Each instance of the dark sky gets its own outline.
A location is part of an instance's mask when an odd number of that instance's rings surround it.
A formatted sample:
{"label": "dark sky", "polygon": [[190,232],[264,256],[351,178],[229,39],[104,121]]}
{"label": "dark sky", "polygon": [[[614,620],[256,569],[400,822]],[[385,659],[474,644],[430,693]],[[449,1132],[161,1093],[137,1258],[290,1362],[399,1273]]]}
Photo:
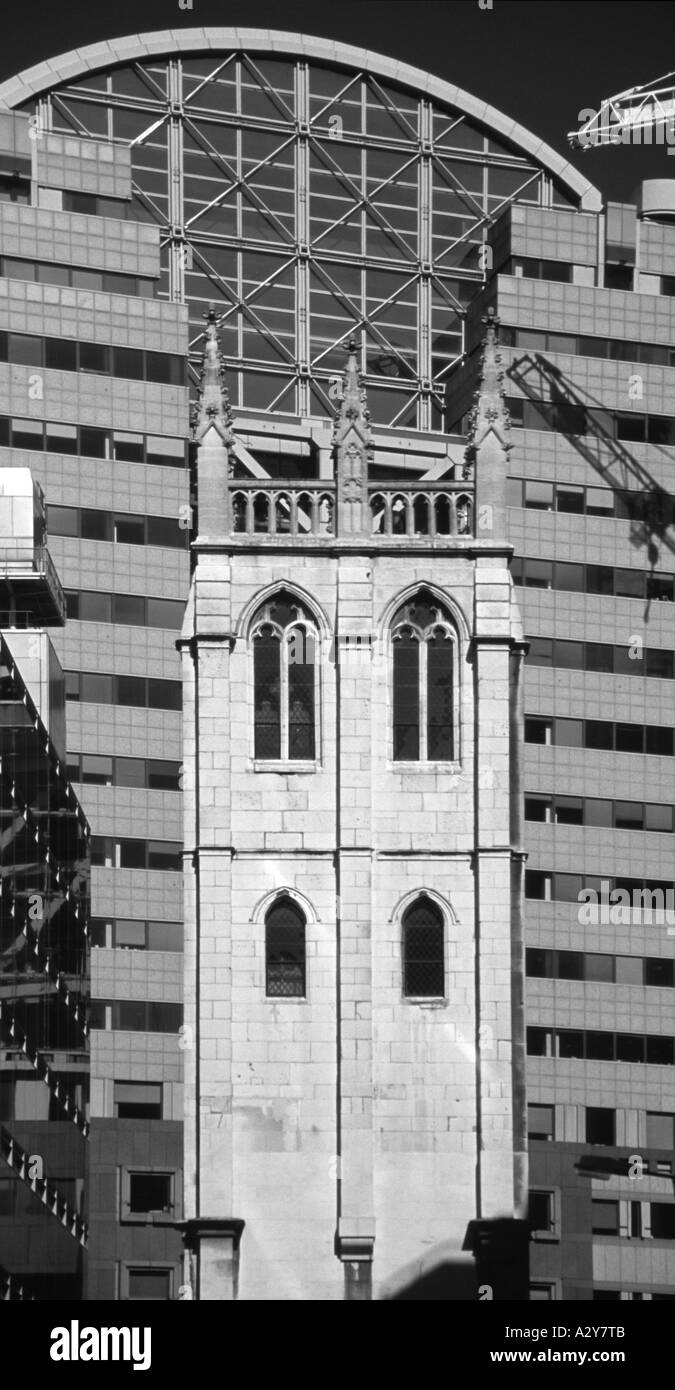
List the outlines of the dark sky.
{"label": "dark sky", "polygon": [[[313,0],[193,0],[193,10],[180,10],[177,0],[118,0],[99,8],[93,0],[33,0],[29,5],[12,4],[5,17],[0,72],[2,78],[54,55],[104,39],[145,31],[212,25],[260,27],[321,35],[362,46],[406,61],[459,85],[520,121],[563,154],[569,154],[565,132],[575,127],[580,109],[599,106],[601,98],[662,76],[675,61],[675,6],[667,0],[638,4],[612,0],[558,4],[557,0],[493,0],[493,10],[481,10],[476,0],[336,0],[323,4]],[[572,162],[609,197],[627,201],[643,177],[675,177],[675,154],[667,156],[667,147],[622,147],[571,153]]]}

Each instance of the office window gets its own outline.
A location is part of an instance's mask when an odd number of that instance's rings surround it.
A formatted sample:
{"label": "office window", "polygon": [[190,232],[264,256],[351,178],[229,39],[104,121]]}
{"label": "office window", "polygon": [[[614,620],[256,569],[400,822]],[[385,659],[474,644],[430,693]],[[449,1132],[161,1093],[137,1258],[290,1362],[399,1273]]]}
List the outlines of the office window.
{"label": "office window", "polygon": [[146,440],[146,460],[149,464],[173,467],[184,467],[186,460],[185,444],[183,440],[160,436],[147,435]]}
{"label": "office window", "polygon": [[553,1036],[549,1030],[542,1028],[532,1026],[527,1028],[526,1033],[526,1050],[528,1055],[535,1056],[551,1056]]}
{"label": "office window", "polygon": [[126,1292],[121,1293],[123,1298],[136,1301],[166,1301],[171,1299],[172,1277],[172,1269],[160,1269],[152,1267],[134,1267],[126,1269]]}
{"label": "office window", "polygon": [[537,978],[552,978],[554,974],[554,952],[548,949],[527,947],[526,952],[526,975]]}
{"label": "office window", "polygon": [[254,679],[254,756],[258,759],[301,761],[313,760],[316,755],[316,688],[318,677],[318,665],[315,659],[316,633],[312,621],[292,594],[280,592],[263,607],[256,619],[251,633]]}
{"label": "office window", "polygon": [[12,438],[12,447],[40,451],[44,450],[44,425],[38,420],[25,419],[14,417],[11,424]]}
{"label": "office window", "polygon": [[616,1038],[616,1060],[631,1063],[640,1063],[644,1062],[645,1046],[645,1040],[643,1036],[637,1035],[617,1033]]}
{"label": "office window", "polygon": [[[147,703],[156,707],[164,707],[151,700],[146,700],[146,682],[143,677],[133,676],[116,676],[116,703],[127,706],[142,707]],[[161,687],[169,682],[156,681],[148,684]]]}
{"label": "office window", "polygon": [[393,757],[395,761],[449,761],[454,757],[453,697],[454,637],[449,617],[430,594],[421,592],[397,611],[392,624],[393,667]]}
{"label": "office window", "polygon": [[615,1038],[613,1033],[593,1030],[587,1030],[585,1037],[585,1055],[588,1060],[613,1061],[615,1056]]}
{"label": "office window", "polygon": [[83,539],[110,541],[112,537],[111,517],[108,512],[98,509],[82,508],[80,514],[80,533]]}
{"label": "office window", "polygon": [[80,778],[83,783],[104,786],[113,786],[113,761],[112,757],[87,754],[82,754],[80,760]]}
{"label": "office window", "polygon": [[183,948],[183,926],[182,922],[160,921],[149,920],[147,924],[147,950],[181,952]]}
{"label": "office window", "polygon": [[119,841],[119,864],[121,868],[130,869],[147,869],[147,844],[145,840],[128,838]]}
{"label": "office window", "polygon": [[580,952],[562,950],[557,953],[558,965],[558,978],[562,979],[577,980],[582,980],[584,977],[584,955]]}
{"label": "office window", "polygon": [[149,840],[148,844],[147,857],[147,866],[149,870],[157,870],[178,872],[182,871],[182,844],[175,842]]}
{"label": "office window", "polygon": [[147,785],[149,789],[175,791],[179,790],[179,774],[180,764],[167,760],[149,760],[147,764]]}
{"label": "office window", "polygon": [[110,374],[111,350],[108,346],[91,342],[79,342],[78,347],[78,361],[79,371],[97,374]]}
{"label": "office window", "polygon": [[445,993],[444,948],[444,924],[441,912],[428,898],[422,896],[405,911],[402,924],[403,968],[403,996],[416,998],[427,997],[442,998]]}
{"label": "office window", "polygon": [[146,925],[144,921],[125,919],[116,919],[113,932],[113,946],[118,949],[146,949]]}
{"label": "office window", "polygon": [[607,1236],[618,1236],[620,1231],[619,1220],[619,1205],[618,1201],[591,1199],[591,1208],[592,1233]]}
{"label": "office window", "polygon": [[574,747],[582,747],[584,743],[584,725],[582,720],[565,718],[557,718],[554,723],[555,737],[554,741],[557,746]]}
{"label": "office window", "polygon": [[[183,621],[185,606],[182,601],[171,600],[149,597],[146,601],[146,620],[147,626],[175,630],[179,630]],[[296,708],[299,686],[291,663],[289,678],[289,698],[290,702],[289,717],[292,723],[294,718],[298,717]]]}
{"label": "office window", "polygon": [[123,1195],[123,1214],[135,1215],[160,1213],[168,1216],[174,1209],[173,1191],[174,1185],[174,1175],[170,1172],[162,1173],[144,1170],[140,1171],[130,1171],[124,1174]]}
{"label": "office window", "polygon": [[[182,686],[180,681],[174,681],[149,678],[147,684],[147,701],[144,693],[142,704],[146,703],[151,708],[156,708],[179,711],[182,707]],[[136,678],[125,678],[128,681]]]}
{"label": "office window", "polygon": [[139,462],[144,462],[144,449],[143,436],[132,432],[114,431],[112,438],[113,457],[117,460]]}
{"label": "office window", "polygon": [[534,1240],[541,1236],[554,1236],[559,1234],[558,1228],[556,1192],[548,1190],[530,1190],[529,1197],[528,1218]]}
{"label": "office window", "polygon": [[115,1081],[114,1086],[114,1114],[116,1118],[137,1120],[142,1119],[162,1119],[163,1094],[162,1083],[130,1082]]}
{"label": "office window", "polygon": [[553,1141],[555,1137],[555,1109],[554,1105],[534,1104],[528,1104],[527,1110],[528,1128],[528,1137],[533,1140]]}
{"label": "office window", "polygon": [[110,437],[108,431],[89,426],[80,426],[80,452],[82,456],[97,458],[107,458],[109,454],[109,443]]}
{"label": "office window", "polygon": [[646,1117],[646,1142],[648,1148],[671,1150],[675,1149],[675,1115],[671,1113],[647,1112]]}
{"label": "office window", "polygon": [[643,981],[643,962],[641,957],[635,956],[616,955],[615,960],[615,979],[617,984],[634,985],[641,985]]}
{"label": "office window", "polygon": [[598,1107],[586,1107],[586,1142],[595,1145],[614,1145],[616,1141],[616,1114],[614,1108]]}
{"label": "office window", "polygon": [[666,958],[645,958],[644,963],[644,981],[645,985],[657,987],[672,988],[675,982],[674,977],[674,963],[672,959]]}
{"label": "office window", "polygon": [[561,1030],[558,1034],[558,1056],[561,1058],[572,1059],[583,1059],[585,1054],[585,1036],[582,1030]]}
{"label": "office window", "polygon": [[187,527],[180,527],[177,518],[147,516],[147,543],[151,545],[186,549],[187,546],[188,532]]}
{"label": "office window", "polygon": [[617,723],[615,735],[617,751],[642,753],[644,744],[644,731],[642,726]]}
{"label": "office window", "polygon": [[536,870],[525,870],[525,897],[540,900],[550,900],[551,896],[551,883],[550,876],[543,872]]}
{"label": "office window", "polygon": [[614,982],[614,958],[611,954],[593,953],[587,953],[585,957],[585,980],[596,982]]}
{"label": "office window", "polygon": [[555,1285],[551,1283],[537,1282],[532,1282],[529,1287],[529,1301],[555,1301]]}
{"label": "office window", "polygon": [[525,742],[547,745],[552,743],[553,720],[550,718],[543,718],[531,716],[525,716]]}
{"label": "office window", "polygon": [[8,337],[8,346],[9,362],[16,364],[39,367],[43,365],[43,343],[40,337],[31,335],[9,332]]}
{"label": "office window", "polygon": [[113,704],[113,677],[109,675],[83,672],[79,674],[79,697],[81,701],[88,703],[98,703]]}
{"label": "office window", "polygon": [[536,637],[529,638],[529,650],[527,659],[530,664],[549,666],[553,666],[553,642],[551,639]]}
{"label": "office window", "polygon": [[80,621],[109,623],[111,619],[111,595],[93,591],[81,591],[79,595],[79,607],[78,616]]}
{"label": "office window", "polygon": [[77,367],[77,343],[73,340],[47,337],[44,341],[45,368],[64,371],[75,371]]}
{"label": "office window", "polygon": [[526,509],[553,510],[553,484],[525,479],[524,496]]}
{"label": "office window", "polygon": [[129,625],[145,625],[146,619],[146,600],[142,597],[129,594],[113,594],[112,599],[112,620],[117,623]]}
{"label": "office window", "polygon": [[144,516],[122,515],[116,514],[113,519],[113,538],[116,543],[122,544],[143,545],[145,541],[145,520]]}
{"label": "office window", "polygon": [[112,374],[118,377],[137,380],[143,380],[143,352],[138,349],[123,347],[113,347],[112,352],[113,361]]}
{"label": "office window", "polygon": [[650,1202],[651,1232],[653,1239],[675,1240],[675,1203]]}
{"label": "office window", "polygon": [[543,796],[533,796],[532,795],[524,797],[524,814],[526,820],[544,823],[550,821],[551,799]]}
{"label": "office window", "polygon": [[48,510],[48,533],[55,535],[77,537],[79,521],[77,508],[50,504]]}
{"label": "office window", "polygon": [[266,997],[304,997],[306,993],[306,965],[305,918],[300,908],[290,898],[284,897],[275,902],[267,912],[265,922],[266,984]]}

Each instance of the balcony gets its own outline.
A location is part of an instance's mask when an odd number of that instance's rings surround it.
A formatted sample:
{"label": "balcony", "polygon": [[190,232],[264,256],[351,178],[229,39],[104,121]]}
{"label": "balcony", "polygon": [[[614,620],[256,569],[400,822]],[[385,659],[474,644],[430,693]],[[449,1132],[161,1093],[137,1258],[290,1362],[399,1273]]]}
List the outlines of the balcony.
{"label": "balcony", "polygon": [[0,628],[39,628],[65,624],[66,614],[65,598],[62,586],[47,546],[33,545],[28,541],[2,539],[0,543]]}

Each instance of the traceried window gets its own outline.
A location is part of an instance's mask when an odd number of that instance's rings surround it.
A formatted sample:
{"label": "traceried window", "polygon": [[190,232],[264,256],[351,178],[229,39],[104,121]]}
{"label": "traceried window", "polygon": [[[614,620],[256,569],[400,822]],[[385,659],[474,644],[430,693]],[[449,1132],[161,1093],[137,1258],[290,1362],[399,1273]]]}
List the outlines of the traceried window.
{"label": "traceried window", "polygon": [[451,761],[455,755],[453,682],[456,645],[454,631],[448,615],[431,594],[422,591],[398,610],[392,623],[393,665],[393,757],[395,761]]}
{"label": "traceried window", "polygon": [[265,916],[266,997],[304,997],[306,992],[306,970],[305,917],[300,908],[288,897],[281,897],[271,906]]}
{"label": "traceried window", "polygon": [[311,620],[294,596],[281,591],[265,604],[257,617],[252,633],[254,672],[254,757],[260,760],[300,761],[314,760],[316,754],[316,687],[317,681],[316,630]]}
{"label": "traceried window", "polygon": [[445,993],[444,948],[444,924],[441,912],[424,894],[414,902],[406,911],[403,918],[403,995],[409,998],[442,998]]}

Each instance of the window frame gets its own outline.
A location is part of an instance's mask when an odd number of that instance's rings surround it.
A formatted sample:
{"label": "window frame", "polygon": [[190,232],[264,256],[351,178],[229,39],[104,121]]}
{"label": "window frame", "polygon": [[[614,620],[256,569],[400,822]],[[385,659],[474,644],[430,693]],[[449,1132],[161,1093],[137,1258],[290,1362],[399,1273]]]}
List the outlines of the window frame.
{"label": "window frame", "polygon": [[[559,1188],[552,1188],[536,1186],[529,1189],[528,1194],[528,1223],[530,1227],[530,1238],[533,1243],[544,1243],[559,1242],[561,1238],[561,1193]],[[549,1201],[550,1227],[536,1227],[530,1223],[529,1206],[533,1195],[547,1197]]]}
{"label": "window frame", "polygon": [[[177,1289],[180,1285],[180,1270],[166,1260],[158,1261],[136,1259],[132,1260],[121,1261],[119,1267],[119,1301],[175,1301]],[[142,1273],[150,1272],[167,1274],[169,1294],[167,1299],[142,1300],[131,1298],[130,1289],[130,1274],[140,1271]]]}
{"label": "window frame", "polygon": [[[317,622],[305,603],[293,591],[284,588],[274,592],[256,610],[249,627],[248,644],[251,697],[249,704],[252,715],[249,723],[250,735],[250,757],[254,771],[314,772],[322,765],[321,744],[322,722],[320,665],[321,635]],[[279,757],[261,756],[256,755],[256,693],[255,644],[262,629],[271,627],[279,642],[279,718],[280,750]],[[314,654],[313,715],[314,753],[312,757],[295,758],[290,755],[289,682],[289,650],[291,642],[297,632],[304,633],[303,640],[306,645],[312,645]],[[283,627],[271,614],[276,600],[285,597],[292,601],[291,606],[297,610],[297,616]]]}
{"label": "window frame", "polygon": [[[459,708],[460,710],[460,646],[459,633],[447,607],[432,591],[428,596],[436,610],[436,617],[423,629],[408,615],[416,602],[426,596],[425,588],[421,588],[397,605],[389,625],[388,639],[388,763],[392,770],[409,770],[459,768],[461,761]],[[419,751],[417,758],[396,758],[395,753],[395,651],[397,630],[405,628],[412,629],[419,647],[418,678]],[[451,644],[452,672],[452,758],[428,758],[429,725],[428,714],[428,647],[430,640],[439,629],[445,633]]]}
{"label": "window frame", "polygon": [[[400,965],[401,999],[405,1004],[426,1005],[448,1004],[448,920],[447,913],[427,890],[422,889],[406,902],[400,914]],[[409,914],[424,901],[429,904],[432,910],[440,920],[436,925],[440,926],[442,947],[443,992],[434,994],[408,993],[406,989],[408,969],[406,940]]]}
{"label": "window frame", "polygon": [[[308,931],[310,919],[304,907],[286,890],[279,893],[267,905],[262,919],[264,939],[263,963],[264,975],[264,1000],[276,1004],[281,1001],[285,1003],[304,1004],[309,1003],[309,968]],[[271,934],[270,929],[274,932],[274,925],[269,919],[276,909],[288,904],[302,922],[303,935],[302,986],[302,993],[269,993],[269,946]]]}
{"label": "window frame", "polygon": [[[181,1205],[181,1174],[177,1168],[168,1166],[159,1168],[151,1165],[136,1164],[132,1163],[121,1168],[119,1174],[120,1179],[119,1190],[119,1219],[121,1224],[150,1225],[174,1225]],[[131,1211],[131,1180],[136,1175],[143,1176],[147,1175],[168,1178],[170,1200],[168,1209],[150,1209],[143,1211]]]}

